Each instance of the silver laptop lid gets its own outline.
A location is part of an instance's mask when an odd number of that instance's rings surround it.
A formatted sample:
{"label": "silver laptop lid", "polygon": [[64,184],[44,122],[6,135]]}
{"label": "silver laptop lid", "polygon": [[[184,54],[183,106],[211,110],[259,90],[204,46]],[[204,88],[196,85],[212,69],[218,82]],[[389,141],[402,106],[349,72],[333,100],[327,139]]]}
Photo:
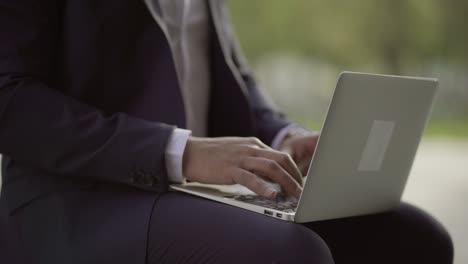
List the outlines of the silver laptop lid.
{"label": "silver laptop lid", "polygon": [[429,115],[438,83],[436,79],[405,77],[346,72],[340,75],[321,133],[321,137],[308,173],[308,177],[295,217],[295,222],[305,222],[373,213],[389,210],[399,204],[423,131]]}

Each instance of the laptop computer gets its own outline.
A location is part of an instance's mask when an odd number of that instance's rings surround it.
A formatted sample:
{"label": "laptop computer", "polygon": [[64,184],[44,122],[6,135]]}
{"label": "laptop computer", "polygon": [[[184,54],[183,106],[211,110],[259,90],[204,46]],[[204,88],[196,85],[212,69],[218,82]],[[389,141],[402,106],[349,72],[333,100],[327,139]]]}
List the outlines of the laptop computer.
{"label": "laptop computer", "polygon": [[246,188],[239,185],[225,186],[189,183],[171,185],[171,190],[183,192],[231,205],[283,220],[301,223],[384,212],[398,206],[422,135],[430,113],[438,83],[437,79],[343,72],[340,76],[326,115],[319,140],[308,171],[302,194],[298,200],[281,196],[274,201],[256,195]]}

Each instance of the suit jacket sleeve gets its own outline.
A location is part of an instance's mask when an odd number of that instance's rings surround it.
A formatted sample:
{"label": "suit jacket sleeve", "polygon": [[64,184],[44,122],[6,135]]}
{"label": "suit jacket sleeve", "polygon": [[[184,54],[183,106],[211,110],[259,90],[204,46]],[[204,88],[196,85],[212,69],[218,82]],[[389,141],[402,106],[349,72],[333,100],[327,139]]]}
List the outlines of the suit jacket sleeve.
{"label": "suit jacket sleeve", "polygon": [[164,163],[164,152],[166,143],[174,128],[164,124],[146,121],[122,113],[106,114],[95,108],[62,93],[47,81],[53,78],[61,22],[59,7],[62,1],[46,0],[41,1],[25,0],[0,0],[0,152],[19,162],[35,168],[65,177],[85,177],[100,181],[124,183],[151,190],[160,191],[167,189],[167,178]]}
{"label": "suit jacket sleeve", "polygon": [[242,51],[233,29],[227,5],[223,4],[221,8],[221,14],[224,24],[224,32],[226,33],[230,47],[231,54],[231,58],[236,66],[246,86],[250,103],[252,108],[254,124],[256,130],[254,134],[264,142],[270,145],[277,134],[281,129],[293,123],[287,119],[285,115],[276,109],[271,100],[257,85],[253,76],[252,72]]}

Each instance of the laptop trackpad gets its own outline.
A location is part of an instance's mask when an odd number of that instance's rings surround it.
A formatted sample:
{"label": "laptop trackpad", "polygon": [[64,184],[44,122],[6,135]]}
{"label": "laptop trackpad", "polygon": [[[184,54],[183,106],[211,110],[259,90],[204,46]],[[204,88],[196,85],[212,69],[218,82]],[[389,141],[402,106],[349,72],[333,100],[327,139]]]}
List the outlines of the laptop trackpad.
{"label": "laptop trackpad", "polygon": [[[187,182],[187,183],[176,185],[177,187],[193,191],[200,192],[212,195],[220,196],[245,195],[257,195],[247,188],[243,186],[238,184],[230,185],[225,185],[205,184],[194,182]],[[271,187],[279,191],[281,190],[278,184],[270,183],[266,183],[271,185]]]}
{"label": "laptop trackpad", "polygon": [[190,182],[174,186],[192,191],[218,196],[237,195],[250,195],[255,194],[247,188],[243,186],[238,184],[232,185],[223,185],[205,184],[194,182]]}

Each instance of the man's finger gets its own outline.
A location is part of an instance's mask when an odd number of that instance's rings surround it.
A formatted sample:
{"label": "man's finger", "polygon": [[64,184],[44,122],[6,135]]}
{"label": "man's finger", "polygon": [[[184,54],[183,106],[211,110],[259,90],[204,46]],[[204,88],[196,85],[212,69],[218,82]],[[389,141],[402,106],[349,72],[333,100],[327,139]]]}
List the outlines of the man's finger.
{"label": "man's finger", "polygon": [[247,139],[251,142],[250,143],[256,146],[261,148],[262,149],[270,149],[270,147],[264,143],[259,139],[255,137],[251,137]]}
{"label": "man's finger", "polygon": [[293,177],[299,184],[301,187],[303,184],[303,177],[301,172],[292,158],[289,154],[275,150],[271,149],[258,149],[256,152],[257,156],[273,160],[275,161]]}
{"label": "man's finger", "polygon": [[303,161],[302,161],[298,163],[298,166],[304,176],[307,176],[309,167],[310,167],[310,159],[308,159]]}
{"label": "man's finger", "polygon": [[286,193],[295,197],[298,199],[302,191],[301,185],[284,169],[275,161],[270,159],[259,157],[250,157],[245,159],[242,163],[242,168],[249,171],[253,171],[258,175],[269,179],[273,182],[278,183]]}
{"label": "man's finger", "polygon": [[277,191],[273,188],[265,181],[249,171],[238,168],[238,169],[233,170],[232,178],[234,182],[241,185],[246,187],[257,194],[263,197],[270,199],[275,199],[277,195]]}

